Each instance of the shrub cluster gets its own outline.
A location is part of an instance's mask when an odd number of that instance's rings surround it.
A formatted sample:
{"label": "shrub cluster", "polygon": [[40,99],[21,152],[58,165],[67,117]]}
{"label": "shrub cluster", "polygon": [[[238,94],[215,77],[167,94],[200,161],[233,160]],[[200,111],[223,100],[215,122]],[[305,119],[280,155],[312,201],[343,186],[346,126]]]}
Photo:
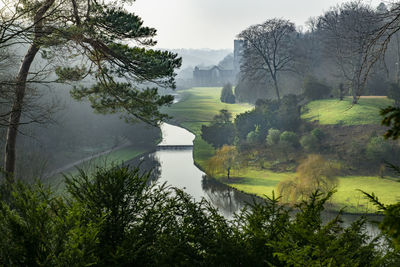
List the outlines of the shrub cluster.
{"label": "shrub cluster", "polygon": [[14,184],[4,183],[1,188],[0,217],[0,265],[7,266],[132,266],[266,266],[379,266],[400,261],[397,253],[383,254],[376,240],[368,237],[365,232],[365,221],[360,219],[344,229],[339,216],[326,224],[322,224],[321,215],[326,202],[332,194],[313,193],[308,200],[297,206],[298,212],[293,216],[289,207],[279,204],[277,198],[269,198],[246,207],[231,220],[224,219],[207,201],[196,202],[181,190],[155,185],[148,185],[148,174],[140,175],[138,169],[130,170],[125,167],[118,167],[107,170],[99,168],[92,178],[82,171],[79,176],[66,179],[68,198],[58,197],[49,189],[40,184],[31,186],[18,182]]}

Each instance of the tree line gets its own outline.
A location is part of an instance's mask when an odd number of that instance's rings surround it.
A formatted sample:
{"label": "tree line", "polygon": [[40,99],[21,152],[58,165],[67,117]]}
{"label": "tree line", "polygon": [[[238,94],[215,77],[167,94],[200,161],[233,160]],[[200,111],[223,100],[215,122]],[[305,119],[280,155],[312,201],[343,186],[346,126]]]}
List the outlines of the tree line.
{"label": "tree line", "polygon": [[274,18],[260,24],[252,25],[237,35],[243,42],[243,47],[239,79],[235,92],[237,100],[244,102],[254,102],[260,98],[275,98],[279,102],[283,95],[288,93],[301,94],[304,90],[304,84],[307,79],[314,79],[327,85],[333,89],[324,97],[336,97],[343,100],[343,95],[351,95],[353,104],[357,104],[359,95],[388,95],[392,84],[398,84],[399,70],[397,63],[399,57],[398,42],[398,32],[393,32],[393,37],[384,44],[385,53],[378,54],[381,42],[373,42],[377,33],[383,29],[388,21],[396,18],[397,3],[387,6],[382,3],[376,9],[360,1],[351,1],[331,8],[323,14],[308,20],[306,29],[297,28],[293,23],[287,20]]}

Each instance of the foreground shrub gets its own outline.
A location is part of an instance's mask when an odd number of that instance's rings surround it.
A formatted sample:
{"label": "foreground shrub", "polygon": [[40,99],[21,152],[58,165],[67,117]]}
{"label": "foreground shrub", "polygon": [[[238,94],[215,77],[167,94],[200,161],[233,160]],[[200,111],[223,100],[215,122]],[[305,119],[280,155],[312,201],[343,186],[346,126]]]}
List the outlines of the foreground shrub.
{"label": "foreground shrub", "polygon": [[341,223],[340,215],[326,224],[322,224],[321,215],[325,204],[332,194],[314,193],[297,206],[297,213],[293,217],[289,207],[279,204],[275,197],[260,200],[246,207],[231,220],[224,219],[207,201],[197,202],[181,190],[149,183],[149,174],[140,175],[138,168],[130,170],[124,166],[110,169],[100,169],[91,177],[81,171],[79,175],[66,180],[67,197],[63,198],[55,195],[47,188],[39,184],[28,185],[18,182],[14,184],[3,184],[0,191],[0,266],[191,266],[379,266],[393,264],[399,258],[397,253],[381,254],[380,246],[375,239],[370,239],[365,232],[365,220],[358,220],[345,229]]}

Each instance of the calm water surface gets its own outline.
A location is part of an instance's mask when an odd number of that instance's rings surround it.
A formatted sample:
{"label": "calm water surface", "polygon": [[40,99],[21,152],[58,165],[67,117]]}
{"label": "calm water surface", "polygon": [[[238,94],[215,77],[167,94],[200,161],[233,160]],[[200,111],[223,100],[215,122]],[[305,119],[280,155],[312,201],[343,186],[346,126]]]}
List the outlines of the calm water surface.
{"label": "calm water surface", "polygon": [[[253,197],[235,190],[206,176],[207,175],[195,166],[193,158],[193,148],[188,146],[193,145],[194,135],[185,129],[165,123],[161,127],[163,139],[159,146],[161,146],[156,152],[146,155],[138,160],[142,161],[142,167],[154,170],[153,179],[160,183],[164,183],[182,189],[198,200],[204,198],[209,201],[218,208],[221,214],[230,219],[233,214],[241,208],[247,203],[253,203]],[[360,217],[359,215],[352,215],[346,214],[341,216],[345,225],[349,225]],[[367,230],[372,236],[376,236],[379,231],[373,223],[367,223]],[[327,221],[336,217],[337,213],[327,212],[323,214],[323,220]],[[379,220],[379,217],[369,216],[370,220]],[[168,149],[161,147],[168,146]],[[180,149],[179,146],[186,146]],[[172,146],[177,146],[174,148],[169,148]],[[128,163],[134,165],[135,162]]]}

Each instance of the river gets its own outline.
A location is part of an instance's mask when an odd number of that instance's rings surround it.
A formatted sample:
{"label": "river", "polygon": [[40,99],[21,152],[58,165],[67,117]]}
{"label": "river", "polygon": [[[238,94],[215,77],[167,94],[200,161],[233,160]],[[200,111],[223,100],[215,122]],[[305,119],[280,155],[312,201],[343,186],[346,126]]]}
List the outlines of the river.
{"label": "river", "polygon": [[[193,141],[195,136],[185,129],[165,123],[162,123],[161,128],[163,139],[156,152],[150,153],[134,161],[127,163],[133,166],[140,161],[144,169],[153,169],[153,177],[152,179],[160,183],[164,183],[182,189],[197,200],[204,198],[219,210],[219,212],[227,218],[232,218],[234,213],[240,209],[247,203],[252,203],[253,197],[238,191],[209,177],[194,164],[193,155]],[[360,215],[347,214],[343,214],[342,218],[344,225],[348,225],[360,217]],[[367,223],[367,230],[371,236],[376,236],[379,231],[374,223]],[[327,221],[332,219],[338,214],[335,212],[324,212],[322,220]],[[380,220],[380,217],[374,216],[367,216],[371,221],[376,220]]]}
{"label": "river", "polygon": [[195,136],[185,129],[165,123],[162,123],[161,127],[163,138],[162,142],[160,143],[156,152],[150,153],[133,161],[127,163],[133,166],[140,161],[145,170],[153,169],[153,179],[160,183],[165,183],[174,187],[182,189],[193,197],[198,201],[204,198],[210,202],[219,210],[221,214],[228,218],[232,218],[233,214],[245,205],[245,203],[250,203],[254,200],[252,196],[244,194],[210,178],[194,164],[193,155],[193,141]]}

